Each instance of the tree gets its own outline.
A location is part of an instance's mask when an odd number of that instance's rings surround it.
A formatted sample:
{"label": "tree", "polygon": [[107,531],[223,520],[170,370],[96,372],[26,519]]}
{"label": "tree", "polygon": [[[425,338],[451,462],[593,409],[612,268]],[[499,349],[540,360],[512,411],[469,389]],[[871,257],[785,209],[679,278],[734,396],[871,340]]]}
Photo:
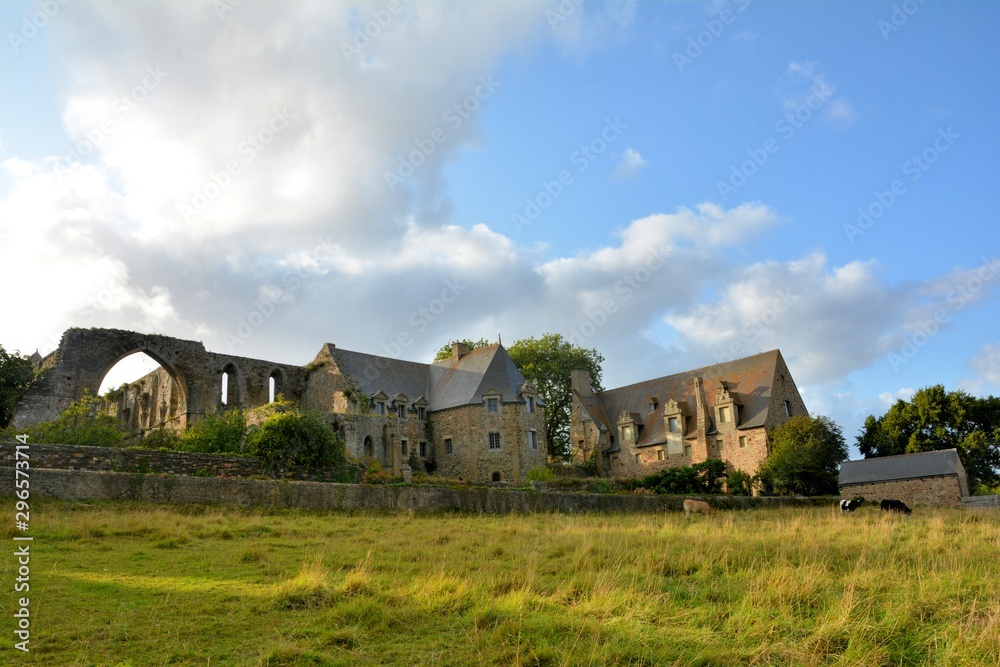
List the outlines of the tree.
{"label": "tree", "polygon": [[847,458],[848,450],[840,427],[830,419],[824,416],[813,417],[801,415],[791,417],[770,432],[771,453],[760,469],[759,476],[765,486],[771,486],[778,494],[811,495],[838,494],[838,465]]}
{"label": "tree", "polygon": [[956,448],[972,484],[990,486],[1000,481],[997,470],[1000,465],[1000,397],[977,398],[962,391],[947,392],[941,384],[919,389],[909,401],[899,399],[882,417],[868,416],[856,443],[865,458]]}
{"label": "tree", "polygon": [[[470,339],[463,339],[457,342],[463,343],[467,346],[467,350],[470,352],[476,349],[483,348],[492,344],[485,339],[482,338],[477,341],[473,341]],[[439,349],[434,358],[434,361],[439,361],[447,359],[452,356],[452,344],[446,344]]]}
{"label": "tree", "polygon": [[34,368],[29,358],[21,356],[18,352],[10,354],[0,344],[0,429],[7,427],[13,416],[17,403],[34,377]]}
{"label": "tree", "polygon": [[516,341],[507,351],[525,378],[532,384],[545,406],[546,432],[550,456],[565,457],[571,454],[569,431],[572,403],[571,371],[576,370],[589,371],[594,391],[602,391],[601,381],[603,356],[594,349],[585,349],[567,341],[559,334],[545,334],[537,340],[533,337]]}
{"label": "tree", "polygon": [[[545,406],[547,441],[550,455],[560,457],[570,456],[569,430],[572,402],[571,370],[587,370],[590,374],[594,391],[602,391],[601,381],[603,357],[594,349],[585,349],[567,341],[559,334],[545,334],[537,340],[533,337],[516,341],[506,350],[524,377],[532,384]],[[435,361],[450,358],[453,348],[449,343],[438,350]],[[464,341],[470,351],[492,344],[483,339],[474,342],[466,338]]]}

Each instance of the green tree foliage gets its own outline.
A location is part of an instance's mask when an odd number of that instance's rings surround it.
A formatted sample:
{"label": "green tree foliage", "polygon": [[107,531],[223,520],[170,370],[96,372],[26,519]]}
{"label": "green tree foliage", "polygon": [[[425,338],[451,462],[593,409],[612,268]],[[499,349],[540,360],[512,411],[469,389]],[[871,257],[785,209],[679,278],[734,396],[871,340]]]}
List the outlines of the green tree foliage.
{"label": "green tree foliage", "polygon": [[[603,357],[594,349],[585,349],[567,341],[559,334],[545,334],[540,338],[529,338],[516,341],[506,350],[526,380],[531,382],[545,406],[547,441],[550,455],[558,457],[570,456],[569,430],[572,402],[571,370],[587,370],[590,374],[594,391],[603,391],[601,384]],[[451,356],[452,345],[448,344],[439,349],[434,361],[446,359]],[[490,345],[486,340],[473,341],[464,339],[470,351]]]}
{"label": "green tree foliage", "polygon": [[34,370],[30,360],[16,352],[8,353],[0,344],[0,429],[7,427],[11,420],[17,403],[34,377]]}
{"label": "green tree foliage", "polygon": [[859,449],[866,458],[956,448],[972,484],[982,486],[995,486],[1000,480],[996,470],[1000,465],[1000,397],[977,398],[962,391],[947,392],[941,384],[919,389],[910,400],[898,400],[882,417],[868,416],[861,434],[856,438]]}
{"label": "green tree foliage", "polygon": [[56,419],[31,426],[24,430],[33,442],[52,444],[81,445],[112,447],[122,447],[125,443],[126,434],[118,428],[116,418],[99,411],[100,400],[86,391],[80,400],[73,403]]}
{"label": "green tree foliage", "polygon": [[691,466],[680,466],[668,468],[642,478],[638,485],[642,488],[649,488],[659,494],[712,494],[721,492],[722,481],[726,479],[726,465],[724,461],[716,459],[709,459]]}
{"label": "green tree foliage", "polygon": [[838,465],[847,458],[848,450],[839,425],[824,416],[813,417],[796,414],[769,433],[772,451],[758,474],[766,488],[772,488],[777,494],[810,495],[838,494]]}
{"label": "green tree foliage", "polygon": [[177,445],[180,450],[185,451],[207,453],[223,453],[232,454],[242,452],[247,425],[245,413],[237,408],[224,411],[206,414],[203,418],[188,428],[181,436]]}
{"label": "green tree foliage", "polygon": [[[477,342],[470,339],[463,339],[457,342],[465,343],[469,352],[481,348],[491,345],[491,343],[485,339],[480,338]],[[439,361],[447,359],[452,356],[452,344],[446,344],[439,349],[434,358],[434,361]]]}
{"label": "green tree foliage", "polygon": [[559,334],[545,334],[540,338],[519,339],[508,348],[508,353],[525,378],[532,384],[545,406],[547,440],[550,454],[559,457],[570,456],[569,428],[572,404],[571,371],[584,369],[590,373],[593,388],[596,392],[604,390],[601,385],[603,356],[594,349],[585,349],[567,341]]}
{"label": "green tree foliage", "polygon": [[327,424],[321,417],[309,412],[287,411],[274,413],[249,432],[246,438],[247,451],[252,455],[259,457],[271,468],[282,471],[294,468],[325,467],[343,468],[347,460],[343,441]]}

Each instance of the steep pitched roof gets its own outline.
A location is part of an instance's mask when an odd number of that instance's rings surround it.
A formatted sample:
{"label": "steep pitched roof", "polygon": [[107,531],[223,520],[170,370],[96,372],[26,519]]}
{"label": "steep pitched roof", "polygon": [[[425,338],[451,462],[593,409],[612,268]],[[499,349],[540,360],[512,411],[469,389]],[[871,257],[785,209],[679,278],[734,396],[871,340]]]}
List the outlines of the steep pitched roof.
{"label": "steep pitched roof", "polygon": [[955,474],[965,478],[965,472],[956,449],[950,449],[841,462],[839,476],[839,485],[845,485],[930,477]]}
{"label": "steep pitched roof", "polygon": [[499,392],[502,402],[521,401],[520,389],[525,380],[503,347],[498,344],[477,349],[457,359],[448,359],[429,364],[400,360],[341,349],[327,343],[325,349],[335,359],[340,370],[354,381],[362,392],[369,395],[381,390],[392,396],[397,393],[404,393],[411,401],[422,396],[428,401],[428,409],[432,411],[483,402],[485,393],[493,389]]}
{"label": "steep pitched roof", "polygon": [[426,397],[429,391],[430,385],[428,374],[428,365],[419,363],[346,350],[334,346],[328,343],[326,349],[336,361],[342,373],[350,377],[362,392],[370,396],[381,389],[391,397],[397,393],[404,393],[411,401],[422,395]]}
{"label": "steep pitched roof", "polygon": [[484,400],[484,393],[492,389],[500,393],[502,402],[520,401],[520,387],[526,381],[501,344],[496,344],[474,350],[458,359],[450,358],[430,364],[431,390],[431,410],[438,410],[461,405],[480,403]]}
{"label": "steep pitched roof", "polygon": [[[774,378],[779,367],[785,368],[778,349],[760,354],[687,371],[598,393],[593,399],[579,398],[596,423],[604,423],[612,433],[616,433],[618,416],[623,412],[634,412],[640,415],[642,427],[636,445],[643,446],[663,443],[667,440],[663,417],[665,404],[672,399],[680,403],[685,415],[693,418],[697,403],[694,379],[700,376],[703,380],[705,406],[712,406],[717,389],[724,383],[730,393],[741,407],[739,429],[747,429],[762,426],[766,423]],[[685,437],[695,437],[696,419],[689,419]],[[648,408],[649,396],[657,397],[657,406],[651,413]],[[707,420],[709,434],[715,431],[710,410]]]}

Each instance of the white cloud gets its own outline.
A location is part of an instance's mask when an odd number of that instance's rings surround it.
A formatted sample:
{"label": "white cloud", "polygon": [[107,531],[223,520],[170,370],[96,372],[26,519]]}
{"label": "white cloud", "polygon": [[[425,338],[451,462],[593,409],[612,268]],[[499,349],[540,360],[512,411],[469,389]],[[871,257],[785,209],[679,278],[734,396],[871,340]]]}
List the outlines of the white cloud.
{"label": "white cloud", "polygon": [[616,180],[626,180],[634,177],[645,167],[650,163],[636,150],[630,147],[625,150],[615,169],[612,178]]}
{"label": "white cloud", "polygon": [[1000,386],[1000,344],[984,344],[977,356],[970,360],[969,365],[976,374],[978,379],[995,386]]}
{"label": "white cloud", "polygon": [[884,405],[886,409],[890,407],[900,400],[909,401],[915,395],[916,391],[914,388],[902,388],[894,392],[884,392],[878,395],[878,398]]}
{"label": "white cloud", "polygon": [[837,86],[830,82],[826,76],[817,72],[817,63],[792,61],[788,66],[785,73],[778,81],[776,92],[786,110],[791,113],[821,110],[828,120],[840,126],[850,125],[856,119],[856,113],[848,99],[844,96],[834,97],[837,91]]}

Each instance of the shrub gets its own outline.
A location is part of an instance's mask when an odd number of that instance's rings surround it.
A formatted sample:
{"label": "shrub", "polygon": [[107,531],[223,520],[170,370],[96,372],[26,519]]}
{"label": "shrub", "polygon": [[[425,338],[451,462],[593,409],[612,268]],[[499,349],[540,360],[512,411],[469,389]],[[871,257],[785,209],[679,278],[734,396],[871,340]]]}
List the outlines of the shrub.
{"label": "shrub", "polygon": [[528,481],[545,482],[554,480],[556,476],[554,472],[549,468],[545,466],[538,466],[528,471],[526,477]]}
{"label": "shrub", "polygon": [[143,434],[138,446],[144,449],[153,449],[176,450],[180,449],[180,442],[183,436],[179,432],[161,427],[147,431]]}
{"label": "shrub", "polygon": [[718,493],[721,488],[721,484],[726,474],[724,461],[716,459],[710,459],[690,466],[681,466],[668,468],[643,478],[637,482],[631,482],[634,488],[649,488],[660,494],[667,494]]}
{"label": "shrub", "polygon": [[227,411],[207,414],[199,421],[185,431],[179,439],[178,448],[184,451],[207,453],[240,453],[243,448],[243,443],[246,430],[246,415],[242,410],[233,409]]}
{"label": "shrub", "polygon": [[100,400],[85,390],[84,397],[73,403],[55,420],[40,423],[25,429],[32,441],[40,443],[116,447],[124,447],[126,434],[118,428],[116,418],[99,412]]}
{"label": "shrub", "polygon": [[732,470],[726,477],[726,486],[730,494],[740,496],[748,496],[752,495],[753,481],[753,476],[741,470]]}
{"label": "shrub", "polygon": [[249,453],[262,459],[266,465],[278,471],[299,467],[344,467],[346,460],[343,441],[329,427],[322,418],[312,413],[304,412],[279,412],[270,416],[258,427],[252,430],[246,437],[246,448]]}

